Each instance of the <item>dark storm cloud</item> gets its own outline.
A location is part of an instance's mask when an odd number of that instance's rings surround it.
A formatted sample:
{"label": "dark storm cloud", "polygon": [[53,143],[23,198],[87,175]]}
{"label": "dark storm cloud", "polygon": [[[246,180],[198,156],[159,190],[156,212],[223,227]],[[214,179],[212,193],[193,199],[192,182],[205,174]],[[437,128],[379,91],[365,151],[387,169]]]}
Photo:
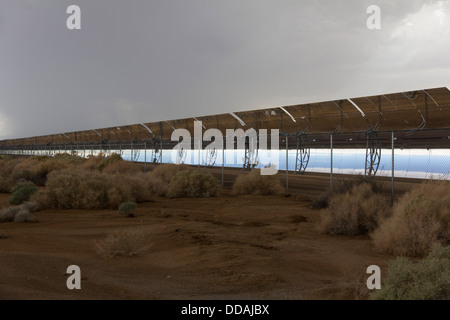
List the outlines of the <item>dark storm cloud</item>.
{"label": "dark storm cloud", "polygon": [[[450,66],[447,56],[449,51],[449,1],[443,1],[299,1],[262,0],[246,1],[169,0],[165,1],[91,1],[81,0],[61,1],[1,0],[0,5],[0,139],[44,134],[218,113],[264,107],[446,85],[450,83],[448,77]],[[382,12],[382,30],[374,31],[366,29],[366,8],[372,4],[380,5]],[[66,7],[74,3],[81,7],[81,30],[66,30]]]}

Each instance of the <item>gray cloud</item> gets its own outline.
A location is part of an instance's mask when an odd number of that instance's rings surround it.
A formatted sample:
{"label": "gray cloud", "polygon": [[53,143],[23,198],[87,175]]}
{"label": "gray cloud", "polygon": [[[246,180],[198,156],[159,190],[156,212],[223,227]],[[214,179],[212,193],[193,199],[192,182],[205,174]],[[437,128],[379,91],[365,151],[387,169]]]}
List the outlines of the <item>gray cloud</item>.
{"label": "gray cloud", "polygon": [[[449,44],[450,1],[376,1],[382,11],[382,30],[371,31],[366,28],[366,9],[373,1],[290,1],[286,0],[220,1],[195,0],[139,1],[96,1],[2,0],[0,6],[0,139],[103,127],[282,105],[449,85],[450,63],[448,59]],[[81,30],[70,31],[65,28],[67,6],[76,3],[81,7]]]}

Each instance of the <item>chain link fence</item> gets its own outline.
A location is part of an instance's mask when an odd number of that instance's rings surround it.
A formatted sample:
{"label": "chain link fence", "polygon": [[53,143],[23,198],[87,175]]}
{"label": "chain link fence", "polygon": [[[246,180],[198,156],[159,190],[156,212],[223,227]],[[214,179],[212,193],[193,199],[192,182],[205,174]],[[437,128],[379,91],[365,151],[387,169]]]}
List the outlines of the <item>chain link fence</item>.
{"label": "chain link fence", "polygon": [[[301,135],[280,137],[279,150],[270,151],[278,157],[278,169],[292,171],[303,170],[307,172],[317,172],[333,174],[370,175],[401,178],[436,179],[450,180],[450,129],[422,130],[415,132],[400,131],[396,132],[340,133],[327,134],[302,133]],[[173,149],[177,142],[161,142],[155,143],[138,141],[134,142],[126,141],[125,142],[48,145],[8,146],[1,147],[0,152],[4,154],[19,155],[47,155],[51,156],[64,153],[86,157],[100,155],[120,154],[125,160],[149,163],[173,163],[175,158],[186,164],[205,166],[222,166],[222,160],[225,152],[225,159],[235,159],[231,162],[226,160],[224,166],[229,167],[243,167],[245,150],[217,150],[213,153],[203,150],[199,151],[189,150],[177,151]],[[258,154],[258,163],[255,167],[260,168],[266,164]]]}

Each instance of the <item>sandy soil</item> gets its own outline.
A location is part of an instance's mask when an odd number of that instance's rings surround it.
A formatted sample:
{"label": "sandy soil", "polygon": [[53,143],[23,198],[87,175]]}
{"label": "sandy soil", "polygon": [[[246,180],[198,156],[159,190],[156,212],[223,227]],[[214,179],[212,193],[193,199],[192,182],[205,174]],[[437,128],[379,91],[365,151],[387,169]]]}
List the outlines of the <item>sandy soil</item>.
{"label": "sandy soil", "polygon": [[[366,268],[373,264],[379,265],[383,271],[391,257],[376,252],[369,237],[326,236],[317,231],[316,227],[321,211],[310,209],[310,199],[324,190],[329,183],[329,176],[316,174],[290,176],[290,196],[232,196],[229,187],[238,171],[226,169],[226,185],[222,197],[201,199],[174,199],[158,198],[153,202],[140,204],[135,218],[120,217],[115,210],[88,211],[76,210],[47,210],[36,214],[37,223],[0,223],[0,299],[284,299],[355,299],[365,293]],[[127,228],[143,229],[151,235],[152,248],[143,255],[131,257],[102,258],[95,252],[95,242],[103,238],[108,232]],[[66,268],[71,264],[79,265],[82,274],[81,290],[68,290],[66,286]],[[399,193],[407,190],[413,182],[398,182]],[[8,194],[0,194],[0,207],[7,206]],[[208,170],[216,175],[220,175],[220,169]],[[284,175],[280,172],[280,178],[284,183]]]}

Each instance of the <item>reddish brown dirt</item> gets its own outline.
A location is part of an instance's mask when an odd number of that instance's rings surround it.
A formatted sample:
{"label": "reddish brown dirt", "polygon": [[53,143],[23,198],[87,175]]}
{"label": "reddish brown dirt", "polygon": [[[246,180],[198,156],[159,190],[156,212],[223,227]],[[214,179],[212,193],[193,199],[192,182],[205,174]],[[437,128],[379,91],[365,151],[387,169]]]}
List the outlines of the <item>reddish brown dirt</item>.
{"label": "reddish brown dirt", "polygon": [[[135,219],[118,216],[117,211],[47,210],[36,214],[37,223],[0,223],[0,299],[351,299],[365,297],[366,268],[373,264],[379,265],[383,271],[391,257],[376,252],[369,237],[328,236],[317,231],[316,227],[321,211],[311,209],[309,199],[324,191],[329,182],[328,175],[311,175],[290,176],[290,196],[232,196],[227,186],[220,198],[192,199],[174,199],[158,198],[153,202],[139,204]],[[102,258],[96,253],[94,244],[111,231],[126,228],[144,229],[151,234],[152,249],[142,255],[131,257]],[[66,268],[73,263],[81,268],[82,290],[68,290],[66,286]],[[226,185],[230,185],[238,171],[226,169]],[[6,194],[0,194],[0,207],[8,206]],[[405,191],[412,183],[404,181],[399,190]],[[220,169],[213,169],[212,173],[220,176]],[[285,179],[282,172],[279,179]]]}

